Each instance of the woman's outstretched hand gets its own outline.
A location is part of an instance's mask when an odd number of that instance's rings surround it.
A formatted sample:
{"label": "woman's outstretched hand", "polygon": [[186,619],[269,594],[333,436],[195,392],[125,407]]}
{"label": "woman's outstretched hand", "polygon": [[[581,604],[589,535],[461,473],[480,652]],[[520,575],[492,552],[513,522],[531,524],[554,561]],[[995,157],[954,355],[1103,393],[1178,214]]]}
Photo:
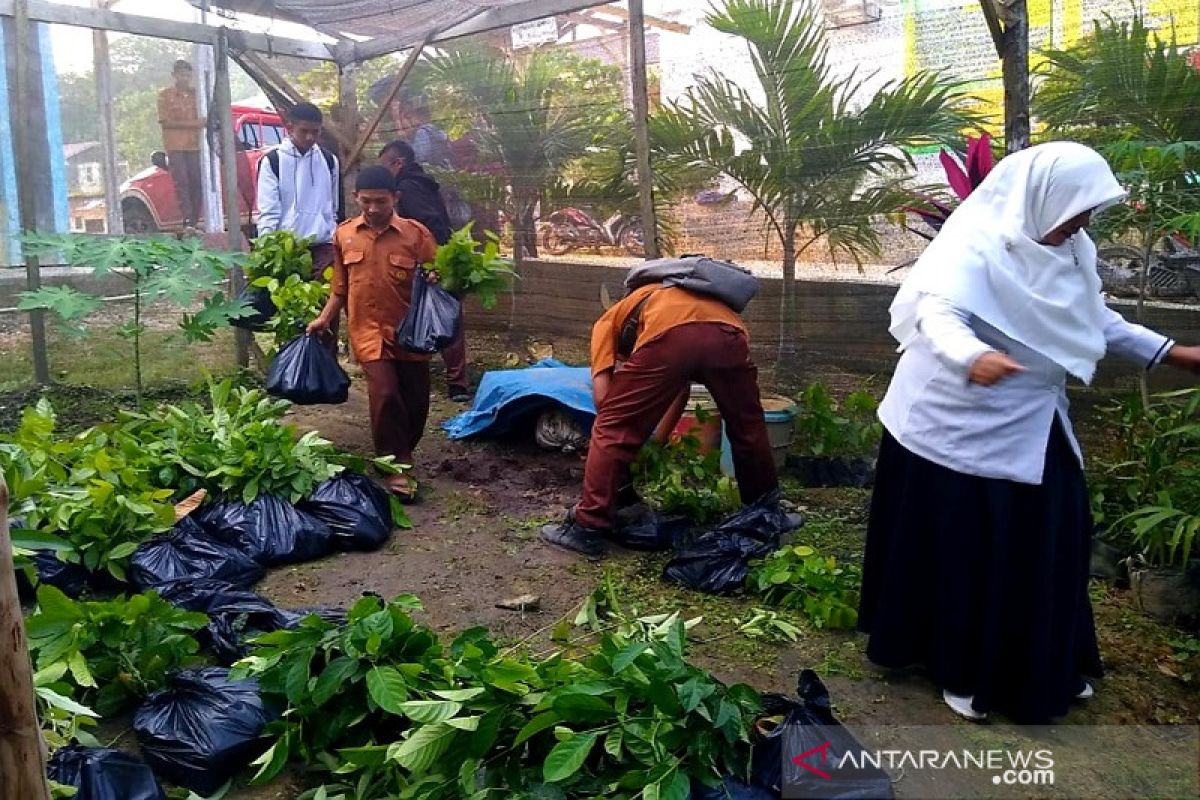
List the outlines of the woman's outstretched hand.
{"label": "woman's outstretched hand", "polygon": [[989,351],[977,357],[970,367],[968,375],[970,382],[985,386],[990,386],[1013,374],[1025,371],[1024,367],[1007,355],[996,351]]}
{"label": "woman's outstretched hand", "polygon": [[1170,365],[1193,373],[1200,374],[1200,346],[1193,346],[1173,345],[1164,358],[1165,363]]}

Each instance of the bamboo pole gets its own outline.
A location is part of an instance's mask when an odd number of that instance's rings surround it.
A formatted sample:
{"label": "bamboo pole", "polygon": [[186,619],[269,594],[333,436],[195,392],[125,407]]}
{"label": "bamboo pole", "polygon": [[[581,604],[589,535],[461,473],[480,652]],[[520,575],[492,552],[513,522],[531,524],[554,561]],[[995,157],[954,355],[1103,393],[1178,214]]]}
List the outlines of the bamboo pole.
{"label": "bamboo pole", "polygon": [[[43,92],[34,85],[30,56],[30,50],[37,38],[30,20],[27,0],[17,0],[14,4],[14,36],[10,44],[15,52],[16,89],[10,88],[10,109],[16,161],[20,227],[23,232],[34,232],[37,228],[36,206],[37,202],[35,164],[41,160],[35,158],[34,130],[25,122],[33,118],[29,106],[32,101],[43,97]],[[50,383],[45,320],[45,311],[38,309],[29,311],[32,356],[35,382],[42,385]],[[41,289],[40,259],[26,250],[24,258],[26,269],[26,284],[29,291]]]}
{"label": "bamboo pole", "polygon": [[432,37],[430,33],[417,45],[410,52],[402,67],[376,111],[342,165],[343,173],[349,172],[358,161],[366,144],[374,133],[383,117],[416,63],[421,53]]}
{"label": "bamboo pole", "polygon": [[636,159],[645,259],[656,259],[660,257],[657,222],[653,196],[653,183],[648,126],[648,84],[646,70],[645,28],[643,6],[643,0],[629,0],[629,44]]}
{"label": "bamboo pole", "polygon": [[[117,168],[117,149],[113,109],[113,103],[108,35],[106,31],[93,29],[93,58],[99,128],[103,162],[103,174],[106,220],[106,232],[110,234],[124,234]],[[96,0],[97,7],[104,9],[108,6],[107,0]]]}
{"label": "bamboo pole", "polygon": [[[219,147],[223,203],[228,247],[230,251],[239,252],[243,251],[243,238],[241,228],[241,218],[237,180],[237,159],[241,157],[235,146],[235,136],[231,108],[231,90],[229,78],[229,46],[226,32],[222,28],[217,34],[213,105],[219,122]],[[235,354],[237,366],[244,368],[248,366],[251,340],[251,332],[235,327]],[[245,285],[245,278],[241,268],[236,266],[231,271],[231,292],[235,297]]]}
{"label": "bamboo pole", "polygon": [[46,779],[42,736],[36,714],[32,673],[13,565],[13,551],[8,522],[8,488],[0,471],[0,797],[24,800],[50,800]]}

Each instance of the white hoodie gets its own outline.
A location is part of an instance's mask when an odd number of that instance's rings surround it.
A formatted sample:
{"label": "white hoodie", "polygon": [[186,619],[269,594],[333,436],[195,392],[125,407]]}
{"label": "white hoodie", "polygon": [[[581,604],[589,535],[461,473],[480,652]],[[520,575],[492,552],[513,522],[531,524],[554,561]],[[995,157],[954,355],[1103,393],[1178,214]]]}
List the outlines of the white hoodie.
{"label": "white hoodie", "polygon": [[302,155],[289,138],[276,148],[278,153],[279,173],[277,177],[266,154],[258,162],[257,207],[259,214],[257,226],[260,235],[279,230],[289,230],[299,237],[313,237],[315,244],[331,243],[336,225],[337,191],[339,170],[336,157],[330,157],[334,167],[331,171],[319,145],[315,144]]}

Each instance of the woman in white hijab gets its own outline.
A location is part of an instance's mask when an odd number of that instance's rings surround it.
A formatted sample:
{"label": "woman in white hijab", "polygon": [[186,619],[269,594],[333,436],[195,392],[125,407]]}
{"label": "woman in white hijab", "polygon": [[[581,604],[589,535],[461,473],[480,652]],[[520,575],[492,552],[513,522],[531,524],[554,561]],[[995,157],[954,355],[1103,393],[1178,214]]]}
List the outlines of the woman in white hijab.
{"label": "woman in white hijab", "polygon": [[1005,158],[951,216],[900,289],[889,311],[902,355],[879,413],[884,429],[870,514],[859,627],[870,635],[868,657],[886,667],[924,666],[944,691],[944,699],[959,715],[978,720],[994,709],[1022,722],[1040,722],[1066,713],[1071,701],[1094,693],[1087,679],[1102,673],[1087,587],[1092,527],[1079,447],[1067,416],[1066,375],[1089,383],[1098,360],[1111,351],[1148,369],[1163,361],[1195,372],[1200,366],[1200,348],[1183,346],[1124,319],[1104,305],[1096,264],[1096,248],[1084,230],[1092,215],[1122,200],[1125,194],[1101,156],[1083,145],[1061,142],[1036,146]]}

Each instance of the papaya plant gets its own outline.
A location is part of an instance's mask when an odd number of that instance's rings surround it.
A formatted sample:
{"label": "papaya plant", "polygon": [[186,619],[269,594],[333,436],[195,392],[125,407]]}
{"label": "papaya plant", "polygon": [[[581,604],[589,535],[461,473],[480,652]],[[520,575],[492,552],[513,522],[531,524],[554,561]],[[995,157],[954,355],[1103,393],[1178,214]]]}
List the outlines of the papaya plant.
{"label": "papaya plant", "polygon": [[[137,401],[140,406],[143,388],[142,367],[142,338],[146,330],[142,315],[150,306],[163,302],[182,308],[200,305],[194,313],[183,312],[178,325],[187,341],[209,341],[216,330],[231,320],[251,313],[240,300],[227,298],[223,290],[230,269],[244,264],[244,255],[233,253],[219,253],[206,250],[199,240],[183,240],[163,237],[103,236],[84,234],[53,234],[31,233],[21,237],[27,253],[52,257],[72,266],[91,268],[96,276],[116,275],[128,281],[132,300],[131,317],[117,329],[117,335],[130,343]],[[45,310],[56,314],[73,335],[86,335],[87,329],[78,324],[99,310],[103,304],[100,298],[69,286],[55,286],[21,293],[18,307],[23,310]]]}

